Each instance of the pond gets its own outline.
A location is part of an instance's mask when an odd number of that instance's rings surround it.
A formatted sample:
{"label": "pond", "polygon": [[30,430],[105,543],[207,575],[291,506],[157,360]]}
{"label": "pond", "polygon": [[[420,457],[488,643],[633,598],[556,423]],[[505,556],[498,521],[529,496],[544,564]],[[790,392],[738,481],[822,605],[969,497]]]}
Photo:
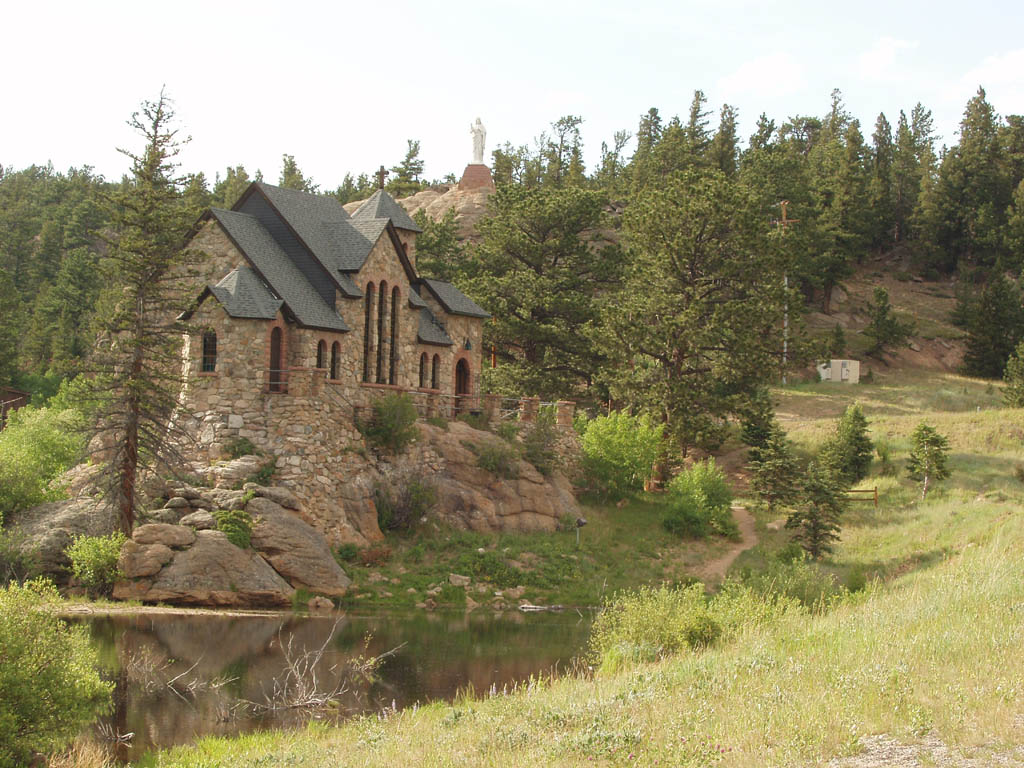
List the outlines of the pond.
{"label": "pond", "polygon": [[[104,675],[116,683],[114,712],[89,729],[99,739],[114,744],[113,736],[134,733],[130,741],[116,745],[117,758],[132,761],[151,749],[187,744],[204,735],[230,735],[252,730],[303,725],[311,716],[337,718],[454,697],[467,688],[481,694],[527,680],[532,676],[566,669],[585,647],[593,617],[571,610],[561,613],[392,613],[369,615],[304,616],[295,614],[221,615],[134,614],[75,619],[87,623]],[[300,706],[333,694],[334,703],[313,709]],[[383,655],[375,666],[366,661]]]}

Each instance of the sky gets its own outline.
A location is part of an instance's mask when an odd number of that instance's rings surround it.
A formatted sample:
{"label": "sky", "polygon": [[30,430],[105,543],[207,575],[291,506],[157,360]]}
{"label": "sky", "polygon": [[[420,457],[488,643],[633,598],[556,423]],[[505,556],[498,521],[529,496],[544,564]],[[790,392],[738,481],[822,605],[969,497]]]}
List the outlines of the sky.
{"label": "sky", "polygon": [[709,0],[694,2],[518,0],[350,2],[177,1],[173,2],[34,2],[3,5],[0,51],[0,166],[17,168],[51,161],[57,170],[88,165],[109,179],[118,179],[130,166],[116,148],[138,150],[142,142],[126,124],[142,101],[156,99],[162,87],[173,100],[180,136],[192,136],[180,155],[182,171],[213,177],[238,163],[276,183],[283,153],[294,155],[302,172],[328,192],[345,177],[401,162],[409,139],[419,140],[428,180],[461,173],[473,154],[469,125],[479,115],[487,130],[486,159],[495,146],[529,144],[562,115],[580,115],[587,166],[597,165],[601,144],[620,129],[635,133],[640,116],[653,106],[666,118],[686,115],[695,89],[703,90],[715,115],[724,102],[739,109],[741,136],[748,137],[762,111],[778,123],[793,115],[825,115],[835,87],[869,138],[879,111],[895,126],[901,108],[908,113],[918,101],[932,111],[941,143],[953,143],[965,103],[982,84],[998,114],[1024,114],[1024,2],[971,2],[859,2]]}

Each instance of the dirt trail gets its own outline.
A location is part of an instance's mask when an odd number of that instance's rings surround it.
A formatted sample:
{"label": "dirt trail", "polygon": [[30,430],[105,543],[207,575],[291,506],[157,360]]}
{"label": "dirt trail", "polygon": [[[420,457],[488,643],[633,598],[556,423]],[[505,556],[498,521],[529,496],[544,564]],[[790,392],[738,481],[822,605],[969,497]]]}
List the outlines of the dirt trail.
{"label": "dirt trail", "polygon": [[737,522],[741,537],[740,541],[732,545],[723,555],[702,564],[695,570],[695,575],[704,582],[713,581],[719,582],[723,580],[728,569],[742,552],[753,547],[759,542],[755,531],[755,520],[745,507],[735,506],[731,510]]}

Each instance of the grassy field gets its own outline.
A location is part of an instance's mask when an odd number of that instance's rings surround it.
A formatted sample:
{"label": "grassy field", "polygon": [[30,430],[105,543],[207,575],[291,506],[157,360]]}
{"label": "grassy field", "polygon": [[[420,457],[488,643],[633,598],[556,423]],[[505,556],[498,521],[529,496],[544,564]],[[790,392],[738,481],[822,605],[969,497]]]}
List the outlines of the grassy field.
{"label": "grassy field", "polygon": [[[510,695],[472,698],[358,719],[336,728],[313,723],[306,731],[257,733],[233,739],[212,739],[152,756],[144,765],[207,768],[215,766],[515,766],[816,766],[863,751],[865,737],[881,733],[901,744],[937,743],[982,765],[1024,763],[1024,657],[1024,485],[1015,472],[1024,461],[1024,411],[1000,408],[999,391],[983,382],[935,373],[893,376],[864,386],[804,385],[775,391],[781,420],[802,451],[809,453],[831,432],[836,418],[854,398],[863,404],[874,437],[890,444],[892,470],[877,465],[862,487],[879,487],[880,506],[856,505],[846,513],[841,541],[823,567],[847,582],[855,572],[867,580],[867,587],[835,598],[826,610],[790,609],[769,623],[752,623],[707,650],[678,654],[655,663],[629,664],[613,674],[581,666],[576,677],[532,680]],[[902,475],[909,432],[923,419],[951,439],[953,476],[921,503],[915,486]],[[606,515],[600,524],[584,529],[584,547],[576,557],[615,558],[616,541],[634,536],[642,515],[658,516],[654,506],[641,502],[626,509],[588,512]],[[625,580],[662,578],[669,547],[651,524],[646,555],[606,569]],[[789,538],[762,513],[758,523],[763,542],[736,561],[734,574],[769,564]],[[487,543],[523,557],[514,536]]]}
{"label": "grassy field", "polygon": [[[354,562],[344,564],[354,583],[343,604],[406,607],[422,602],[429,591],[441,586],[441,591],[432,598],[440,605],[465,605],[467,596],[478,603],[492,603],[502,588],[524,586],[523,598],[540,605],[595,606],[611,593],[646,583],[687,583],[693,569],[724,551],[732,543],[719,537],[689,542],[667,532],[660,523],[666,511],[663,497],[642,494],[619,505],[592,500],[583,502],[582,512],[588,523],[581,531],[578,547],[575,530],[532,534],[486,534],[434,528],[428,525],[409,535],[390,535],[385,544],[391,554],[378,566],[367,566]],[[476,584],[486,582],[489,588],[465,589],[447,586],[450,573],[471,576]]]}

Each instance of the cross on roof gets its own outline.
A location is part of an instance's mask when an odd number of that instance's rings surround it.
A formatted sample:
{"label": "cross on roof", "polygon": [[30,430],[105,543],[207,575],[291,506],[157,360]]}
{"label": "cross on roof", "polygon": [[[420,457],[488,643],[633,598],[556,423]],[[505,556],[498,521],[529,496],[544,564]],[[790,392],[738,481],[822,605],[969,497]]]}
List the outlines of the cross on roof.
{"label": "cross on roof", "polygon": [[384,190],[385,178],[389,173],[382,164],[379,169],[375,175],[377,179],[379,189]]}

